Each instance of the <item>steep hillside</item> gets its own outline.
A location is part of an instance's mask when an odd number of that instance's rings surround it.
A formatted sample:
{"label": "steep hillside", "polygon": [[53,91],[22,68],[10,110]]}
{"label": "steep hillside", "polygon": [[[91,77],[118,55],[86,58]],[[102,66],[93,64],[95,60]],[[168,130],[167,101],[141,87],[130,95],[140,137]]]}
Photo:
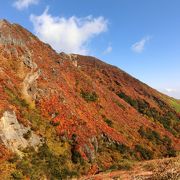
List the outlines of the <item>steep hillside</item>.
{"label": "steep hillside", "polygon": [[63,178],[97,173],[113,167],[117,169],[122,167],[122,160],[135,161],[175,156],[180,149],[179,134],[180,136],[180,117],[178,114],[179,102],[160,93],[124,72],[116,67],[107,64],[93,57],[82,56],[73,54],[57,53],[48,45],[43,43],[39,39],[17,24],[12,24],[2,19],[0,22],[0,146],[1,150],[0,155],[0,179],[4,178],[25,179],[23,178],[38,179],[44,178],[51,179],[59,179]]}

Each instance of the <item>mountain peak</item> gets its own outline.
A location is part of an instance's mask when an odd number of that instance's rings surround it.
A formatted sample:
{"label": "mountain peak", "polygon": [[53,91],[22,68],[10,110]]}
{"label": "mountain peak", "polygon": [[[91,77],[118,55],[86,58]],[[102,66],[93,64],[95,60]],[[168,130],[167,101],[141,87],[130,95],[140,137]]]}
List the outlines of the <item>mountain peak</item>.
{"label": "mountain peak", "polygon": [[0,22],[0,32],[1,34],[6,32],[3,31],[8,31],[12,28],[13,24],[12,24],[8,21],[5,19],[1,19]]}
{"label": "mountain peak", "polygon": [[0,19],[0,26],[10,24],[10,22],[9,22],[5,19]]}
{"label": "mountain peak", "polygon": [[21,46],[26,46],[28,44],[33,42],[36,38],[34,35],[27,30],[21,26],[17,24],[11,23],[4,19],[3,19],[1,20],[0,21],[0,45],[9,45],[14,46],[14,48]]}

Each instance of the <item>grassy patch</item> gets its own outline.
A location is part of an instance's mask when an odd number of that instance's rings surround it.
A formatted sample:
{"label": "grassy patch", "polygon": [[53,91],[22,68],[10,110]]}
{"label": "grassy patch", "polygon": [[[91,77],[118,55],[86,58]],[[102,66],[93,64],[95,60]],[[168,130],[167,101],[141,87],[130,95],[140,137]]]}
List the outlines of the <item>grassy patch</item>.
{"label": "grassy patch", "polygon": [[174,108],[176,112],[180,113],[180,101],[173,99],[170,100],[170,105]]}
{"label": "grassy patch", "polygon": [[6,87],[5,86],[4,90],[8,96],[9,96],[10,100],[11,103],[16,105],[22,107],[26,108],[30,106],[29,105],[25,100],[20,98],[16,95],[15,95],[13,91]]}
{"label": "grassy patch", "polygon": [[[77,176],[77,173],[72,170],[71,171],[66,161],[67,157],[58,155],[50,149],[48,145],[45,143],[44,145],[40,147],[38,152],[36,152],[31,148],[24,150],[24,155],[25,155],[22,159],[18,159],[15,163],[16,169],[11,175],[14,179],[25,179],[25,177],[29,177],[31,179],[45,179],[47,178],[56,180],[69,178],[75,176]],[[44,178],[41,178],[43,174]]]}

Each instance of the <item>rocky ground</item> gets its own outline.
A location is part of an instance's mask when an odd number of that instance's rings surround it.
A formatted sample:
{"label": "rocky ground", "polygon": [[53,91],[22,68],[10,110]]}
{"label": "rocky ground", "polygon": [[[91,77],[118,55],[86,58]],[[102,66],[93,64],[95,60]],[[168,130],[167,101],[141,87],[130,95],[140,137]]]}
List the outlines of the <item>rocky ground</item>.
{"label": "rocky ground", "polygon": [[154,160],[141,162],[136,164],[136,162],[130,171],[114,171],[103,173],[98,174],[96,175],[85,177],[80,178],[80,180],[179,180],[180,178],[180,156],[179,156],[175,158],[170,158]]}

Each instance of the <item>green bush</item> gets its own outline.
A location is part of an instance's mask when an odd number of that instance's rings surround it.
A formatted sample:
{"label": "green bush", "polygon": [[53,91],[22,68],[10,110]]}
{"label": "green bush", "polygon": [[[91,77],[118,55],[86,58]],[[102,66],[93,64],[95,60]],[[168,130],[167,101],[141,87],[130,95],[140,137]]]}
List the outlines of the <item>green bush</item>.
{"label": "green bush", "polygon": [[150,107],[150,104],[144,100],[137,100],[137,111],[142,114],[144,115],[148,115],[147,116],[157,120],[158,118],[159,120],[159,113],[154,107]]}
{"label": "green bush", "polygon": [[16,168],[21,170],[24,175],[26,175],[30,174],[32,169],[31,168],[31,164],[28,159],[24,158],[26,159],[23,159],[17,163]]}
{"label": "green bush", "polygon": [[22,180],[23,179],[23,175],[22,172],[17,170],[18,171],[13,172],[11,175],[13,179],[18,180]]}
{"label": "green bush", "polygon": [[153,95],[153,100],[157,103],[160,108],[163,108],[168,106],[161,100],[154,96]]}
{"label": "green bush", "polygon": [[162,140],[164,146],[166,147],[167,151],[163,153],[165,153],[165,156],[170,157],[176,157],[176,152],[172,145],[172,141],[171,140],[168,136],[164,136]]}
{"label": "green bush", "polygon": [[102,117],[104,121],[108,126],[112,127],[113,126],[113,122],[104,115],[102,115]]}
{"label": "green bush", "polygon": [[138,131],[141,136],[142,137],[146,137],[146,133],[143,127],[141,126],[139,130]]}
{"label": "green bush", "polygon": [[108,170],[113,171],[118,170],[118,168],[117,164],[112,164],[114,165],[110,166]]}
{"label": "green bush", "polygon": [[81,91],[81,96],[85,101],[89,102],[93,102],[97,101],[98,97],[99,96],[95,93],[97,92],[84,92],[82,89]]}
{"label": "green bush", "polygon": [[162,140],[162,141],[164,145],[164,146],[168,147],[172,145],[172,141],[171,140],[168,136],[164,136]]}
{"label": "green bush", "polygon": [[145,148],[140,145],[136,145],[135,147],[135,151],[140,153],[142,158],[146,160],[149,160],[153,158],[153,152]]}
{"label": "green bush", "polygon": [[115,100],[114,102],[122,109],[125,110],[124,104],[123,106],[119,101],[117,101]]}
{"label": "green bush", "polygon": [[127,146],[123,144],[116,144],[117,150],[122,154],[126,154],[130,152],[130,148]]}
{"label": "green bush", "polygon": [[104,120],[108,126],[112,127],[113,123],[111,120],[106,118],[105,120],[104,118]]}
{"label": "green bush", "polygon": [[166,153],[167,157],[176,157],[176,152],[174,148],[173,147],[169,147],[167,150],[167,155]]}
{"label": "green bush", "polygon": [[137,101],[132,99],[131,97],[126,95],[126,94],[122,92],[117,94],[120,98],[124,100],[129,104],[135,108],[137,109]]}
{"label": "green bush", "polygon": [[159,133],[149,128],[145,129],[141,126],[139,130],[138,131],[141,136],[142,137],[147,139],[155,143],[156,144],[162,144],[162,141]]}
{"label": "green bush", "polygon": [[[176,156],[176,152],[174,148],[172,146],[172,142],[170,138],[166,136],[162,137],[160,136],[158,132],[155,131],[150,129],[150,128],[145,129],[141,126],[139,130],[138,131],[141,136],[142,137],[147,139],[158,145],[163,146],[163,150],[165,146],[166,149],[167,150],[162,152],[163,156],[168,157],[174,157]],[[139,146],[138,149],[140,149]]]}
{"label": "green bush", "polygon": [[159,133],[153,130],[150,130],[150,132],[153,140],[154,138],[156,142],[156,143],[160,143],[161,142],[161,138]]}
{"label": "green bush", "polygon": [[83,162],[83,160],[80,154],[76,149],[75,146],[72,146],[71,152],[72,154],[71,158],[73,163],[77,164],[78,163],[82,164]]}

